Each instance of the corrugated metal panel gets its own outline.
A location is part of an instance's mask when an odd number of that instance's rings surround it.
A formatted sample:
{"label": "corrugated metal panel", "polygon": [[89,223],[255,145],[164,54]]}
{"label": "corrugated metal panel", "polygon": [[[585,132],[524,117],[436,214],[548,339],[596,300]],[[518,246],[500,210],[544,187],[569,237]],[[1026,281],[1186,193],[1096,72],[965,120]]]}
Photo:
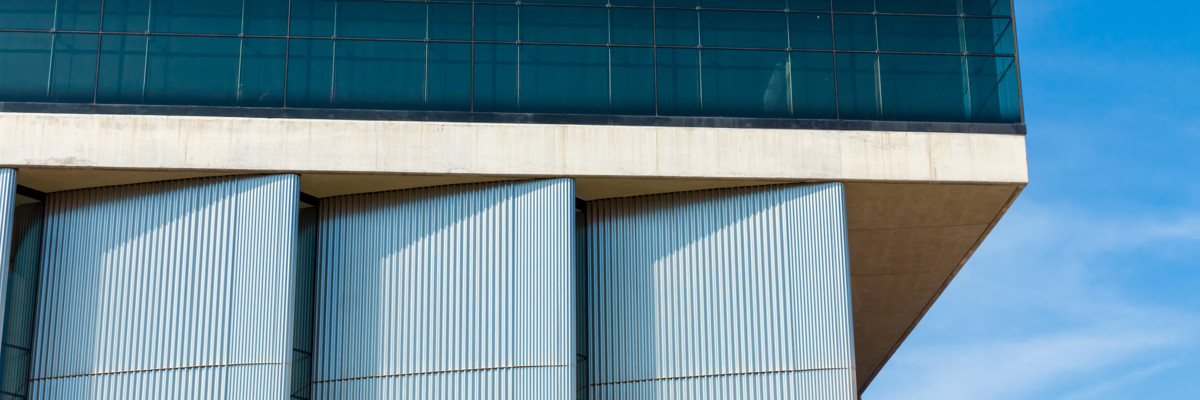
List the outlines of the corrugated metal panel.
{"label": "corrugated metal panel", "polygon": [[[12,238],[16,183],[16,170],[0,168],[0,288],[7,288],[7,282],[9,273],[10,251],[10,245]],[[9,359],[14,359],[16,355],[6,347],[0,351],[0,356],[5,364],[5,370],[8,370]],[[5,301],[7,296],[0,296],[0,313],[5,310]],[[11,397],[0,392],[0,398],[6,398]],[[0,390],[9,386],[3,385]],[[4,316],[0,315],[0,321]]]}
{"label": "corrugated metal panel", "polygon": [[0,356],[3,360],[3,381],[0,385],[0,399],[25,398],[27,395],[34,327],[44,214],[44,205],[39,203],[16,206],[14,214],[11,259],[5,306],[3,338],[3,349]]}
{"label": "corrugated metal panel", "polygon": [[306,400],[311,399],[313,337],[313,309],[314,282],[317,254],[318,208],[309,207],[299,210],[299,227],[296,266],[296,285],[293,324],[293,348],[291,378],[291,397],[295,399]]}
{"label": "corrugated metal panel", "polygon": [[318,262],[314,399],[454,399],[477,398],[564,399],[574,397],[574,242],[574,182],[567,179],[451,186],[329,198],[321,201],[320,253]]}
{"label": "corrugated metal panel", "polygon": [[844,195],[841,183],[704,191],[597,201],[587,204],[589,342],[587,350],[590,394],[592,399],[661,398],[731,399],[790,398],[853,399],[855,395],[853,350]]}
{"label": "corrugated metal panel", "polygon": [[297,227],[298,179],[294,174],[185,180],[55,193],[47,196],[46,230],[30,393],[36,399],[116,398],[143,399],[285,398],[290,386],[288,364],[291,353],[294,257]]}

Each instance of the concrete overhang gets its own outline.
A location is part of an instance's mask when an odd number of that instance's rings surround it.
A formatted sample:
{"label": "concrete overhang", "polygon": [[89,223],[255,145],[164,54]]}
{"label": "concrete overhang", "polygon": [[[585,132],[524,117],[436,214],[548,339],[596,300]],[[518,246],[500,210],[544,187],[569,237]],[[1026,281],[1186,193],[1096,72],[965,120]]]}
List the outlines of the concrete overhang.
{"label": "concrete overhang", "polygon": [[860,392],[871,381],[1028,183],[1024,135],[915,132],[756,129],[326,120],[67,114],[0,113],[0,166],[18,168],[18,184],[45,192],[203,176],[285,172],[301,174],[301,190],[317,197],[459,183],[546,177],[574,177],[578,196],[585,200],[705,189],[771,184],[838,181],[846,183],[856,361]]}

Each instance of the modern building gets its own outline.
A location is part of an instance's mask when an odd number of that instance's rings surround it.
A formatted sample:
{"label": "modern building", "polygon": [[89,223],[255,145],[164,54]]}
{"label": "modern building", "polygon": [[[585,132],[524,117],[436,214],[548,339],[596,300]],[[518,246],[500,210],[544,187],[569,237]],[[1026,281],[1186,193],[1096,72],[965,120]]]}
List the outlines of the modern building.
{"label": "modern building", "polygon": [[4,0],[0,4],[0,278],[3,318],[1,399],[857,399],[1028,183],[1013,9],[1009,0]]}

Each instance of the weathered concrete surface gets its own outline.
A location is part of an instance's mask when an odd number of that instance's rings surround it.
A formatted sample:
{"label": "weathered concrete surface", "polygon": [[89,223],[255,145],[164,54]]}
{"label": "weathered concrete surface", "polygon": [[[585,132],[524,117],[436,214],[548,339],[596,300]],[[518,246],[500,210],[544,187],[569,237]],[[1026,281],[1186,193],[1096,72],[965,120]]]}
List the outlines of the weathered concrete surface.
{"label": "weathered concrete surface", "polygon": [[232,118],[0,113],[0,165],[19,168],[19,183],[45,192],[192,177],[286,171],[301,173],[301,190],[317,197],[459,183],[560,176],[576,178],[577,196],[586,200],[715,188],[803,182],[846,181],[858,383],[863,390],[1015,199],[1028,180],[1024,136],[979,134],[552,125],[260,119]]}
{"label": "weathered concrete surface", "polygon": [[195,117],[0,113],[0,165],[19,167],[256,171],[447,175],[614,177],[731,179],[1026,183],[1027,179],[1023,135],[848,131],[786,130],[515,124],[485,124],[385,121],[308,120]]}

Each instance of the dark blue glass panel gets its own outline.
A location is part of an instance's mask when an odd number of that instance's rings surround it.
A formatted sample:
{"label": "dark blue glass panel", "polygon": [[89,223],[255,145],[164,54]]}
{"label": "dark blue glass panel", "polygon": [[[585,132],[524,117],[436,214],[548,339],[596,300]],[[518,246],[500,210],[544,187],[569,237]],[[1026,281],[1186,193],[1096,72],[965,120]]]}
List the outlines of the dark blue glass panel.
{"label": "dark blue glass panel", "polygon": [[291,8],[290,35],[295,36],[320,37],[332,37],[334,29],[334,21],[335,9],[339,2],[318,0],[292,0]]}
{"label": "dark blue glass panel", "polygon": [[642,48],[613,47],[612,52],[611,93],[611,113],[621,115],[655,115],[654,49]]}
{"label": "dark blue glass panel", "polygon": [[963,8],[963,12],[968,15],[1012,16],[1012,12],[1010,0],[962,0]]}
{"label": "dark blue glass panel", "polygon": [[852,12],[870,12],[874,11],[874,6],[875,0],[836,0],[832,2],[833,11]]}
{"label": "dark blue glass panel", "polygon": [[758,10],[782,10],[786,8],[787,2],[783,0],[701,0],[700,5],[705,8],[747,9]]}
{"label": "dark blue glass panel", "polygon": [[790,47],[794,49],[814,49],[823,50],[832,49],[833,41],[831,21],[832,17],[828,14],[808,13],[790,13],[789,18],[789,27],[791,38]]}
{"label": "dark blue glass panel", "polygon": [[333,79],[332,75],[333,71],[333,41],[316,39],[292,39],[290,42],[287,69],[287,107],[308,107],[315,108],[331,106],[331,92]]}
{"label": "dark blue glass panel", "polygon": [[1002,122],[1006,123],[1019,122],[1021,118],[1021,103],[1015,59],[1011,57],[994,57],[972,56],[967,58],[970,75],[969,79],[971,96],[972,121],[979,122]]}
{"label": "dark blue glass panel", "polygon": [[278,107],[283,106],[284,98],[284,83],[287,42],[283,39],[249,38],[244,41],[242,67],[240,78],[238,105],[253,107]]}
{"label": "dark blue glass panel", "polygon": [[585,5],[602,6],[607,4],[607,0],[539,0],[534,3],[558,4],[577,5]]}
{"label": "dark blue glass panel", "polygon": [[47,80],[50,68],[50,49],[53,43],[52,35],[47,33],[0,32],[0,97],[7,101],[45,101],[47,97]]}
{"label": "dark blue glass panel", "polygon": [[834,57],[832,53],[820,52],[792,52],[791,56],[792,106],[792,115],[796,118],[825,119],[834,119],[837,115],[837,108],[834,67]]}
{"label": "dark blue glass panel", "polygon": [[864,53],[838,53],[836,57],[838,103],[839,119],[856,119],[875,120],[880,118],[876,65],[876,55]]}
{"label": "dark blue glass panel", "polygon": [[699,85],[700,77],[698,50],[692,49],[682,49],[661,48],[657,50],[657,94],[659,115],[691,116],[700,115],[700,96]]}
{"label": "dark blue glass panel", "polygon": [[145,104],[228,106],[237,104],[239,67],[240,39],[231,37],[151,36],[146,65],[145,94]]}
{"label": "dark blue glass panel", "polygon": [[785,117],[790,115],[788,52],[781,51],[713,50],[706,49],[701,52],[702,93],[703,97],[702,114],[709,116],[774,117]]}
{"label": "dark blue glass panel", "polygon": [[48,30],[52,28],[54,21],[55,2],[44,0],[5,0],[0,2],[0,29],[35,29]]}
{"label": "dark blue glass panel", "polygon": [[877,12],[885,13],[935,14],[939,14],[954,15],[959,14],[958,4],[960,0],[875,0]]}
{"label": "dark blue glass panel", "polygon": [[841,50],[865,50],[872,51],[877,50],[875,17],[872,15],[850,14],[836,14],[832,16],[835,32],[835,37],[836,49]]}
{"label": "dark blue glass panel", "polygon": [[1011,19],[982,18],[964,18],[963,21],[966,35],[965,40],[967,52],[987,54],[1013,54],[1015,45],[1013,35]]}
{"label": "dark blue glass panel", "polygon": [[426,105],[428,109],[448,111],[469,111],[471,106],[471,45],[458,43],[429,43],[428,83]]}
{"label": "dark blue glass panel", "polygon": [[778,12],[718,11],[701,11],[700,16],[700,22],[701,44],[707,47],[737,47],[786,49],[788,45],[788,23],[787,14]]}
{"label": "dark blue glass panel", "polygon": [[241,33],[242,13],[242,0],[207,0],[203,1],[185,0],[172,0],[164,1],[160,0],[153,2],[151,9],[151,32],[182,33],[233,34]]}
{"label": "dark blue glass panel", "polygon": [[520,88],[521,110],[527,112],[564,113],[607,113],[609,101],[608,84],[608,48],[597,46],[567,46],[525,45],[521,48],[520,59]]}
{"label": "dark blue glass panel", "polygon": [[518,75],[518,46],[505,44],[476,44],[474,52],[475,65],[474,80],[474,111],[491,112],[518,111],[519,105],[519,98],[517,85]]}
{"label": "dark blue glass panel", "polygon": [[150,0],[105,0],[103,6],[103,30],[109,32],[148,32],[149,10],[149,4]]}
{"label": "dark blue glass panel", "polygon": [[[654,3],[657,7],[670,7],[691,8],[693,9],[699,5],[698,0],[655,0]],[[637,0],[633,0],[631,1],[627,0],[625,4],[634,5],[641,5],[645,3],[644,0],[639,4],[631,4],[633,3],[637,3]]]}
{"label": "dark blue glass panel", "polygon": [[648,45],[653,44],[654,32],[654,15],[652,9],[627,8],[611,8],[611,27],[612,43],[619,44],[627,44]]}
{"label": "dark blue glass panel", "polygon": [[966,121],[968,117],[966,103],[967,93],[964,80],[964,60],[963,56],[882,54],[879,63],[879,76],[882,104],[882,118],[889,120],[922,121]]}
{"label": "dark blue glass panel", "polygon": [[521,41],[526,42],[585,43],[593,43],[602,44],[608,42],[608,9],[600,7],[563,7],[541,6],[523,6],[520,11]]}
{"label": "dark blue glass panel", "polygon": [[431,3],[429,7],[429,21],[430,39],[463,40],[471,40],[472,5],[468,4],[453,4]]}
{"label": "dark blue glass panel", "polygon": [[475,40],[482,41],[494,41],[515,42],[517,38],[517,7],[508,5],[490,5],[480,4],[475,6]]}
{"label": "dark blue glass panel", "polygon": [[148,37],[139,35],[105,35],[101,43],[101,52],[97,84],[97,102],[115,104],[141,104],[144,99],[143,92],[144,88],[146,46]]}
{"label": "dark blue glass panel", "polygon": [[376,41],[359,41],[343,40],[336,45],[334,89],[334,106],[340,108],[393,109],[422,109],[424,104],[425,44],[416,42]]}
{"label": "dark blue glass panel", "polygon": [[788,0],[787,2],[790,10],[797,11],[831,11],[831,2],[827,0]]}
{"label": "dark blue glass panel", "polygon": [[59,0],[59,4],[57,14],[56,29],[61,30],[92,31],[96,31],[100,29],[101,2],[93,0]]}
{"label": "dark blue glass panel", "polygon": [[698,46],[698,12],[694,10],[673,10],[656,10],[656,36],[657,44],[661,46]]}
{"label": "dark blue glass panel", "polygon": [[251,35],[266,35],[279,36],[286,35],[288,31],[288,16],[289,0],[245,0],[245,14],[244,33]]}
{"label": "dark blue glass panel", "polygon": [[426,4],[410,2],[350,1],[339,1],[337,8],[337,37],[371,38],[422,39],[426,37]]}
{"label": "dark blue glass panel", "polygon": [[[939,52],[956,53],[960,52],[959,28],[960,19],[955,17],[879,15],[877,19],[879,48],[883,51],[926,52]],[[842,33],[838,31],[839,39]]]}
{"label": "dark blue glass panel", "polygon": [[92,34],[56,34],[55,39],[51,75],[50,95],[49,100],[55,102],[93,102],[96,74],[98,35]]}

